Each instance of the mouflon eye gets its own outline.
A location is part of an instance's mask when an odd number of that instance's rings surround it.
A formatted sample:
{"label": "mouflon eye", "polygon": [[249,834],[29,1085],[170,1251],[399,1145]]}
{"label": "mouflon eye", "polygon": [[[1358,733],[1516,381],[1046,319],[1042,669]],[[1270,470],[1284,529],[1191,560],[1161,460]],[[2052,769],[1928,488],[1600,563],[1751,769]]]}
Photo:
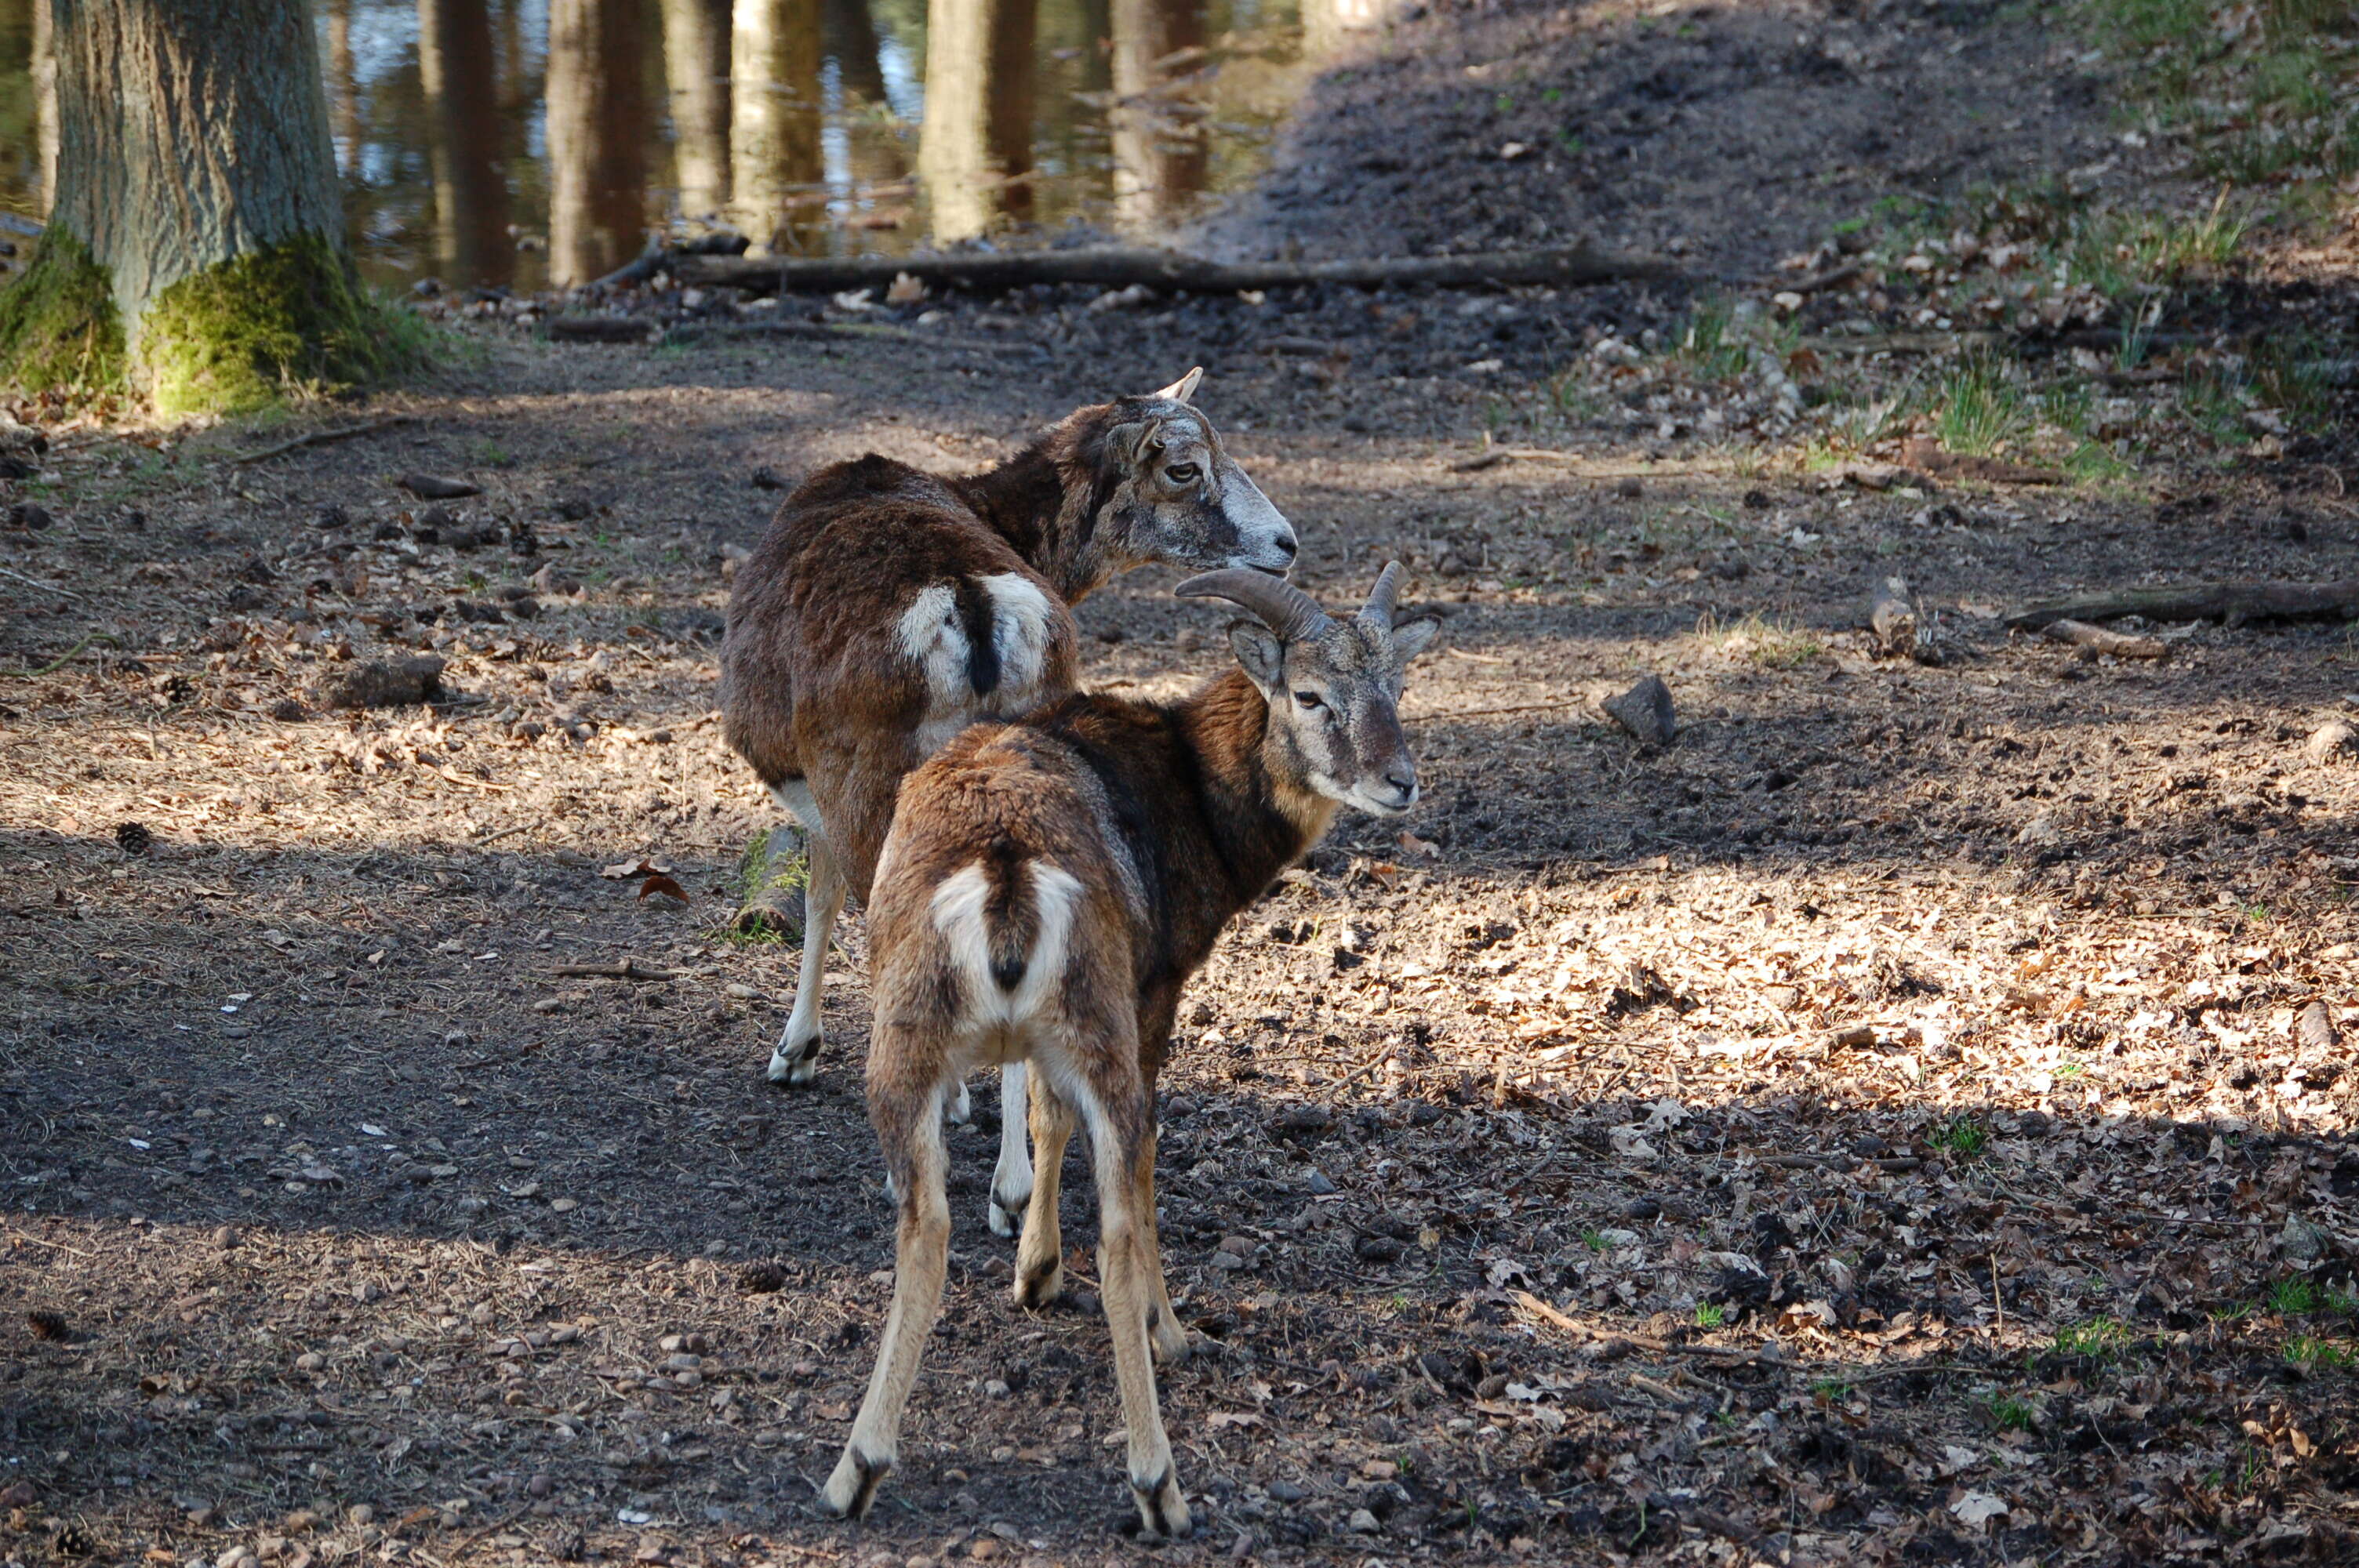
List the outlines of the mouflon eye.
{"label": "mouflon eye", "polygon": [[1316,711],[1326,706],[1321,697],[1315,694],[1308,691],[1299,691],[1294,694],[1298,704],[1306,711]]}
{"label": "mouflon eye", "polygon": [[1201,467],[1192,463],[1176,463],[1165,467],[1164,476],[1171,484],[1182,486],[1195,482],[1201,475]]}

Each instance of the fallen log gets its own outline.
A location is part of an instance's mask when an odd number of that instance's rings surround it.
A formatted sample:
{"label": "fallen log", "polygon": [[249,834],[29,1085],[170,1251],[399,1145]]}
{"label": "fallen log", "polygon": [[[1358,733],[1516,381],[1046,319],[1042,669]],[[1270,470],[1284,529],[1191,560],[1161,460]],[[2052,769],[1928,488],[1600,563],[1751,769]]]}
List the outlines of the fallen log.
{"label": "fallen log", "polygon": [[2129,635],[2073,619],[2057,619],[2039,629],[2042,637],[2076,646],[2088,656],[2104,655],[2147,660],[2160,660],[2169,657],[2169,645],[2155,638]]}
{"label": "fallen log", "polygon": [[1518,285],[1572,285],[1671,276],[1677,269],[1661,258],[1577,247],[1459,255],[1309,262],[1274,261],[1222,264],[1153,247],[1083,247],[1047,251],[927,254],[898,257],[678,257],[671,270],[681,284],[734,287],[756,293],[842,290],[888,287],[903,273],[929,284],[999,293],[1039,284],[1080,284],[1118,288],[1140,284],[1156,289],[1221,293],[1322,284],[1370,287],[1391,284],[1453,287]]}
{"label": "fallen log", "polygon": [[2299,583],[2248,580],[2157,587],[2091,593],[2025,607],[2006,618],[2006,627],[2036,632],[2060,619],[2096,622],[2133,615],[2158,622],[2176,622],[2218,620],[2232,627],[2249,622],[2359,618],[2359,578],[2322,583]]}

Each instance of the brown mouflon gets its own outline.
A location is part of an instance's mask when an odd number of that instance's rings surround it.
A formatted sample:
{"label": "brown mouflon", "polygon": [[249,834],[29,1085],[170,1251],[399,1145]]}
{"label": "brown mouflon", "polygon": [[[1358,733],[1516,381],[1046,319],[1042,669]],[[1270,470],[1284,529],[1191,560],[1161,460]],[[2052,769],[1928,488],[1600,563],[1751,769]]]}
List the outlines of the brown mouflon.
{"label": "brown mouflon", "polygon": [[[793,492],[736,579],[722,658],[721,701],[728,741],[808,833],[805,945],[793,1009],[767,1069],[772,1081],[799,1087],[813,1080],[821,1041],[821,998],[826,946],[847,892],[865,899],[902,776],[973,720],[1013,717],[1072,689],[1078,641],[1069,608],[1116,575],[1151,562],[1284,574],[1298,550],[1292,526],[1227,453],[1209,420],[1190,404],[1201,370],[1157,393],[1077,410],[1012,460],[979,475],[946,480],[874,454],[817,471]],[[1032,1183],[1023,1134],[1021,1069],[1003,1078],[1004,1148],[993,1191],[993,1228],[1006,1236]]]}
{"label": "brown mouflon", "polygon": [[1038,1307],[1062,1289],[1057,1176],[1076,1119],[1088,1132],[1102,1213],[1099,1269],[1128,1443],[1128,1476],[1144,1529],[1171,1537],[1190,1524],[1158,1406],[1150,1354],[1172,1360],[1188,1348],[1166,1293],[1156,1232],[1154,1092],[1183,985],[1203,962],[1223,926],[1321,838],[1342,805],[1392,816],[1416,801],[1417,773],[1397,715],[1405,664],[1431,643],[1439,623],[1422,616],[1395,623],[1397,564],[1387,566],[1358,615],[1333,621],[1295,586],[1246,570],[1192,578],[1179,593],[1225,598],[1254,612],[1228,633],[1241,666],[1172,705],[1075,694],[1008,724],[975,724],[905,780],[869,906],[875,1024],[866,1073],[870,1109],[898,1207],[895,1292],[879,1357],[849,1443],[821,1497],[833,1514],[864,1514],[896,1455],[899,1425],[941,1297],[949,1236],[942,1109],[973,1066],[1030,1064],[1030,1130],[1039,1155],[1016,1258],[1016,1301]]}

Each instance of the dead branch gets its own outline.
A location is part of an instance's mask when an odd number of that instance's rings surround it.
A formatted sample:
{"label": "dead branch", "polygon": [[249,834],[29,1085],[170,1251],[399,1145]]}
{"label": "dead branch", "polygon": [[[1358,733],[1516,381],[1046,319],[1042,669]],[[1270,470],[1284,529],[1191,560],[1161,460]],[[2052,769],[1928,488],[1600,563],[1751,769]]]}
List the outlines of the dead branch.
{"label": "dead branch", "polygon": [[1098,246],[1051,251],[844,257],[678,257],[672,272],[683,284],[733,287],[757,293],[842,290],[887,287],[902,273],[924,282],[981,292],[1004,292],[1039,284],[1080,284],[1118,288],[1138,284],[1163,290],[1222,293],[1325,284],[1372,288],[1388,284],[1453,287],[1514,285],[1573,285],[1669,276],[1676,269],[1658,257],[1616,254],[1583,244],[1540,251],[1317,262],[1266,261],[1226,265],[1157,248]]}
{"label": "dead branch", "polygon": [[670,980],[676,977],[674,971],[658,968],[634,957],[606,962],[561,964],[554,967],[549,973],[559,977],[580,978],[610,978],[648,982]]}
{"label": "dead branch", "polygon": [[397,414],[361,424],[310,432],[255,452],[232,454],[232,461],[238,464],[258,462],[306,447],[336,442],[412,422],[415,416],[408,414]]}
{"label": "dead branch", "polygon": [[5,568],[0,568],[0,575],[43,591],[59,594],[71,599],[88,602],[87,596],[61,586],[47,583]]}
{"label": "dead branch", "polygon": [[2359,578],[2322,583],[2302,583],[2244,580],[2094,592],[2027,607],[2006,618],[2005,625],[2016,630],[2038,631],[2060,619],[2096,622],[2135,614],[2151,621],[2173,622],[2218,620],[2231,626],[2261,621],[2359,618]]}
{"label": "dead branch", "polygon": [[2169,646],[2158,639],[2118,633],[2077,620],[2060,619],[2050,622],[2039,630],[2042,637],[2077,646],[2088,656],[2108,655],[2146,660],[2160,660],[2169,657]]}

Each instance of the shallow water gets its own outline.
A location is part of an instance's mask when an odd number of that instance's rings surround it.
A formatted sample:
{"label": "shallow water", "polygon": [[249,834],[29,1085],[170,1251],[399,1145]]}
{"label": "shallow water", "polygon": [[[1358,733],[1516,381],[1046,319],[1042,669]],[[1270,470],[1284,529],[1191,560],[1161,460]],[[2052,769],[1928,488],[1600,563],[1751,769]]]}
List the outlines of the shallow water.
{"label": "shallow water", "polygon": [[[896,253],[955,240],[1039,241],[1074,225],[1148,239],[1168,232],[1262,169],[1272,135],[1324,53],[1372,0],[637,0],[592,38],[563,27],[552,53],[549,0],[315,0],[323,73],[353,250],[374,282],[401,287],[432,276],[452,285],[574,283],[628,259],[653,228],[687,235],[723,223],[748,236],[756,254]],[[32,0],[0,0],[0,210],[34,217],[43,210],[30,59]],[[437,47],[421,47],[421,17],[436,17]],[[595,115],[566,117],[566,102],[598,103]]]}

